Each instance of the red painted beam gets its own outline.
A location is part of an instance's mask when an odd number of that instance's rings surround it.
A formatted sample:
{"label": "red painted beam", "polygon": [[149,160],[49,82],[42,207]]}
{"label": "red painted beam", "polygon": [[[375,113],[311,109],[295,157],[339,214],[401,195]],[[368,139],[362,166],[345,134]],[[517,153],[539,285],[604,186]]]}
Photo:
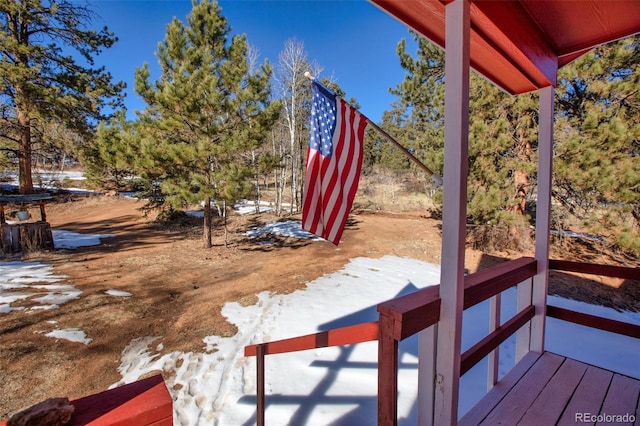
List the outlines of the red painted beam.
{"label": "red painted beam", "polygon": [[534,306],[529,306],[523,310],[483,339],[466,351],[461,357],[460,376],[464,374],[487,355],[513,334],[525,324],[534,316],[535,310]]}
{"label": "red painted beam", "polygon": [[[74,407],[74,412],[67,426],[173,426],[173,411],[172,400],[161,375],[157,375],[99,393],[84,397],[70,402]],[[6,426],[7,421],[0,421],[0,426]]]}
{"label": "red painted beam", "polygon": [[112,425],[125,426],[169,426],[173,424],[173,414],[172,399],[160,374],[152,377],[138,381],[70,402],[75,407],[69,426],[108,426]]}
{"label": "red painted beam", "polygon": [[553,270],[574,272],[611,277],[635,280],[640,280],[640,268],[625,267],[619,266],[593,264],[589,263],[549,259],[549,268]]}
{"label": "red painted beam", "polygon": [[378,305],[378,311],[381,316],[385,316],[392,320],[392,328],[393,336],[396,340],[400,341],[438,322],[440,318],[440,309],[439,286],[430,286],[401,297],[393,299]]}
{"label": "red painted beam", "polygon": [[537,263],[535,259],[528,257],[521,257],[469,275],[465,276],[464,308],[465,310],[525,280],[534,276],[537,272]]}
{"label": "red painted beam", "polygon": [[569,310],[564,308],[548,305],[547,308],[547,316],[585,326],[618,334],[624,335],[640,339],[640,326],[635,324],[623,322],[601,317]]}
{"label": "red painted beam", "polygon": [[374,321],[322,332],[276,341],[254,345],[246,346],[244,352],[245,357],[256,356],[258,346],[263,346],[265,355],[269,355],[281,353],[286,353],[325,347],[339,346],[377,340],[378,336],[378,322]]}

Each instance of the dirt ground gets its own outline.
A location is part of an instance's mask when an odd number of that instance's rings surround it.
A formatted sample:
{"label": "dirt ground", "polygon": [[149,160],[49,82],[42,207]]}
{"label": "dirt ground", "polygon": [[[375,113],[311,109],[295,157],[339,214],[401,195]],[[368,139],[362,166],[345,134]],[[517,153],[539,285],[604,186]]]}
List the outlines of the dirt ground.
{"label": "dirt ground", "polygon": [[[362,212],[351,218],[340,245],[289,238],[272,238],[273,245],[259,245],[244,234],[249,227],[280,219],[270,214],[238,216],[231,219],[229,225],[228,247],[224,247],[222,230],[215,231],[213,248],[204,250],[198,228],[161,226],[139,212],[142,202],[118,197],[93,197],[78,201],[47,205],[48,220],[53,228],[92,234],[115,234],[97,246],[28,254],[19,258],[53,265],[55,274],[68,276],[67,282],[82,291],[80,298],[62,305],[60,309],[0,314],[0,418],[5,418],[22,409],[49,397],[66,396],[73,399],[104,390],[121,378],[117,371],[122,350],[135,338],[153,335],[163,336],[164,351],[204,351],[203,337],[211,335],[232,335],[237,331],[221,314],[221,307],[230,300],[250,304],[257,302],[256,294],[263,291],[287,293],[303,287],[315,278],[339,270],[354,257],[404,256],[440,264],[440,223],[421,212],[399,214]],[[554,274],[553,292],[624,309],[640,309],[640,287],[638,282],[626,283],[610,280],[604,284],[573,275]],[[507,253],[489,255],[468,249],[466,265],[469,273],[515,256]],[[43,336],[55,328],[82,328],[93,341],[88,345]],[[106,290],[124,290],[134,295],[126,298],[108,296]]]}

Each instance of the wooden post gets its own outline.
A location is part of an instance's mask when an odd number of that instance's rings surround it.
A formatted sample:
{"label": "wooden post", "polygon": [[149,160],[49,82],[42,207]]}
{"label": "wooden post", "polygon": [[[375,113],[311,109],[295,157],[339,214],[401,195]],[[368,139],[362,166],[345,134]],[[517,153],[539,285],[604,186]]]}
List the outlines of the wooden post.
{"label": "wooden post", "polygon": [[256,351],[257,379],[257,412],[256,414],[257,418],[256,422],[258,426],[265,426],[265,368],[265,344],[257,345]]}
{"label": "wooden post", "polygon": [[440,288],[441,310],[438,327],[435,396],[435,414],[434,423],[438,425],[455,425],[457,421],[461,351],[461,333],[463,304],[466,221],[466,195],[468,167],[469,88],[470,10],[469,0],[455,0],[445,6],[445,32],[446,45],[445,68],[446,81],[445,92],[445,135],[443,220],[441,282]]}
{"label": "wooden post", "polygon": [[[488,359],[487,384],[487,390],[491,390],[498,380],[499,360],[499,346],[489,354]],[[501,320],[501,294],[498,294],[490,299],[490,318],[489,331],[490,333],[494,331],[500,326]]]}
{"label": "wooden post", "polygon": [[44,201],[40,200],[39,203],[41,219],[39,219],[43,222],[45,222],[47,221],[45,209]]}
{"label": "wooden post", "polygon": [[[519,329],[516,334],[515,363],[519,362],[530,350],[531,344],[531,324],[529,323]],[[530,278],[517,285],[517,311],[520,312],[528,307],[532,305],[532,297],[533,279]]]}
{"label": "wooden post", "polygon": [[418,333],[419,345],[418,396],[418,415],[417,424],[421,426],[433,425],[434,417],[434,387],[436,371],[435,369],[437,340],[437,333],[438,325],[437,323]]}
{"label": "wooden post", "polygon": [[398,342],[393,335],[393,328],[394,320],[385,315],[379,315],[378,361],[378,420],[377,424],[380,426],[393,426],[397,425],[397,396],[398,364]]}
{"label": "wooden post", "polygon": [[538,184],[536,214],[536,240],[535,245],[536,249],[535,256],[538,267],[538,272],[533,278],[533,289],[532,302],[535,307],[535,315],[531,323],[531,350],[542,353],[544,349],[545,323],[546,317],[546,303],[548,288],[550,225],[552,173],[554,105],[554,88],[550,86],[539,90],[539,137]]}

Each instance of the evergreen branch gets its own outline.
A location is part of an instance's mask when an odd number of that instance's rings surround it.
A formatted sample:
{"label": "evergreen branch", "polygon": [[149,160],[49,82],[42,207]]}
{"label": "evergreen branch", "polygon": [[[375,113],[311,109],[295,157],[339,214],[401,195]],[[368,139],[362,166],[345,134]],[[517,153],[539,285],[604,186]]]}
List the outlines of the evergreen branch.
{"label": "evergreen branch", "polygon": [[8,152],[13,154],[17,157],[19,154],[19,150],[10,148],[8,147],[0,147],[0,151],[4,152]]}

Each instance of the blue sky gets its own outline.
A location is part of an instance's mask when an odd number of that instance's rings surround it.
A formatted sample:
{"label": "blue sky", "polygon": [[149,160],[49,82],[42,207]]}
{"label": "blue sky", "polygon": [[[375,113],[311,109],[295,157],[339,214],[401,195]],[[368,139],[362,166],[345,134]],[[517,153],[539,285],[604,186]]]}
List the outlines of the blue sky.
{"label": "blue sky", "polygon": [[[404,74],[395,51],[400,38],[411,39],[407,28],[365,0],[299,0],[295,1],[275,0],[220,0],[219,4],[234,34],[246,34],[249,43],[259,50],[261,61],[267,58],[274,66],[286,40],[296,38],[304,43],[309,60],[316,61],[324,67],[323,76],[332,76],[346,92],[347,96],[356,98],[361,106],[361,111],[374,121],[379,121],[384,110],[388,109],[394,98],[387,90],[401,82]],[[119,37],[119,42],[113,47],[104,51],[97,59],[97,63],[106,66],[116,80],[124,80],[128,86],[126,104],[132,118],[134,109],[143,109],[144,103],[134,94],[133,81],[135,69],[148,61],[154,79],[158,77],[156,53],[158,42],[164,39],[167,25],[174,16],[184,21],[191,9],[191,0],[91,0],[91,5],[100,17],[95,22],[96,27],[106,26]]]}

